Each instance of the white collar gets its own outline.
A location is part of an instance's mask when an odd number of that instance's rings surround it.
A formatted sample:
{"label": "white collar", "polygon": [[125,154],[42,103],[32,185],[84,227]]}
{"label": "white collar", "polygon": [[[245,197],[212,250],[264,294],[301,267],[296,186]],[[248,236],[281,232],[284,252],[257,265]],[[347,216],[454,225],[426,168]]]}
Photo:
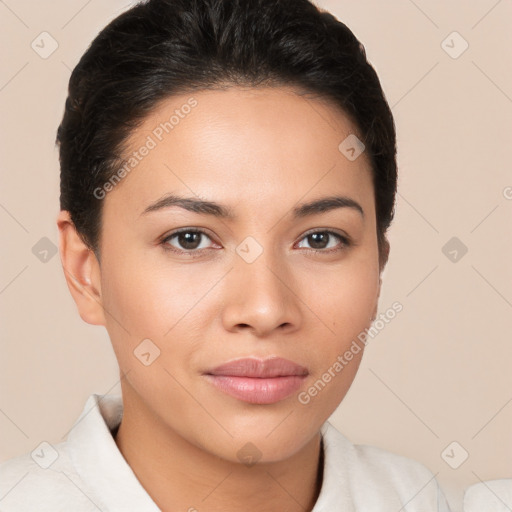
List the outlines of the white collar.
{"label": "white collar", "polygon": [[[393,510],[396,505],[412,500],[415,492],[420,496],[419,509],[409,502],[410,510],[424,510],[428,501],[428,510],[438,510],[436,501],[444,499],[438,492],[437,483],[430,472],[419,463],[374,447],[354,445],[326,420],[321,428],[324,450],[323,482],[319,496],[312,512],[331,512],[336,509],[351,512],[358,510]],[[67,436],[69,453],[76,470],[87,487],[87,494],[97,506],[110,512],[133,510],[148,512],[156,512],[160,510],[140,483],[115,443],[112,432],[121,422],[123,411],[122,397],[93,394],[88,399],[82,413]],[[450,510],[441,506],[440,510]],[[422,489],[429,484],[429,489]]]}
{"label": "white collar", "polygon": [[[68,434],[67,439],[70,456],[77,471],[90,490],[91,500],[110,511],[143,510],[147,512],[156,512],[160,510],[140,483],[115,443],[112,432],[121,422],[123,411],[122,396],[92,394],[88,399],[81,414]],[[320,494],[312,512],[332,511],[335,503],[337,507],[342,503],[346,512],[352,512],[354,508],[351,502],[345,465],[338,460],[332,460],[332,433],[339,434],[327,421],[321,429],[324,446],[324,459],[323,482]]]}

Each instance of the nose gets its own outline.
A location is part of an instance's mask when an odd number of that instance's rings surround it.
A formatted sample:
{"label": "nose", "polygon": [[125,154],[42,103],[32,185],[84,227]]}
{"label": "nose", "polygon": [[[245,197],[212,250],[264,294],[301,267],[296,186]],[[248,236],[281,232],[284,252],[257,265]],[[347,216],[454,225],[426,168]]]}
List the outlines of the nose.
{"label": "nose", "polygon": [[283,261],[279,262],[269,251],[264,251],[253,263],[248,263],[235,254],[233,270],[226,276],[223,301],[222,320],[225,329],[231,332],[239,332],[245,330],[251,331],[255,336],[262,337],[269,335],[276,330],[282,333],[290,333],[300,328],[302,320],[301,300],[294,284],[293,272]]}

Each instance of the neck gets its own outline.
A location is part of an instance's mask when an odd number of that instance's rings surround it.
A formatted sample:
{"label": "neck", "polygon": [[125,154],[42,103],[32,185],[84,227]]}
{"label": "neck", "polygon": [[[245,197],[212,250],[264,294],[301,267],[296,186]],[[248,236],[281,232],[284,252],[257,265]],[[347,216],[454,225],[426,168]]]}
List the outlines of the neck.
{"label": "neck", "polygon": [[319,495],[323,476],[323,453],[320,431],[296,453],[286,460],[249,466],[220,458],[189,442],[162,422],[143,402],[136,394],[123,392],[124,413],[122,421],[115,435],[115,441],[120,451],[143,487],[162,511],[184,510],[188,511],[203,510],[229,512],[244,509],[256,512],[267,512],[273,510],[285,510],[291,512],[311,511]]}

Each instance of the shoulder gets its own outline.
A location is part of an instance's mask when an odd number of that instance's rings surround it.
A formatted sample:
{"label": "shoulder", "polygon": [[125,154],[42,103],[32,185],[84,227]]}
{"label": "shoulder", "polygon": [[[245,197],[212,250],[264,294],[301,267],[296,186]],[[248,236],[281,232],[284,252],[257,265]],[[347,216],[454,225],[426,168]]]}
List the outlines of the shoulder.
{"label": "shoulder", "polygon": [[78,512],[97,510],[96,506],[89,500],[83,489],[83,485],[75,471],[69,456],[66,442],[54,445],[44,442],[39,445],[33,452],[24,454],[8,460],[0,464],[0,505],[2,512],[25,512],[37,510],[41,512],[55,512],[73,509]]}
{"label": "shoulder", "polygon": [[464,512],[509,512],[512,508],[512,478],[499,479],[484,481],[471,485],[465,490],[464,497]]}
{"label": "shoulder", "polygon": [[376,481],[382,481],[395,486],[399,486],[405,482],[408,486],[412,483],[419,483],[426,484],[434,479],[433,473],[421,463],[415,460],[383,449],[375,446],[354,444],[352,449],[356,468],[360,471],[364,471],[368,476]]}
{"label": "shoulder", "polygon": [[428,511],[449,512],[449,508],[445,498],[433,473],[418,461],[388,451],[374,446],[353,444],[340,432],[328,422],[323,426],[324,440],[331,453],[330,464],[339,467],[334,472],[338,477],[347,479],[350,487],[350,493],[353,497],[354,505],[362,510],[389,510],[382,507],[384,503],[392,510],[397,505],[397,510],[407,505],[407,510],[414,511]]}

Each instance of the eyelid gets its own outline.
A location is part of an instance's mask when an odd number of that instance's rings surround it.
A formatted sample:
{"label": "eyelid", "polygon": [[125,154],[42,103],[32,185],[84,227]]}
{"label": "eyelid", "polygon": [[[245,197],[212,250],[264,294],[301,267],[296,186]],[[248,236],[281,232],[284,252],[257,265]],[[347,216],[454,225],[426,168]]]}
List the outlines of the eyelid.
{"label": "eyelid", "polygon": [[[192,232],[199,233],[206,236],[214,243],[216,243],[213,236],[209,234],[207,228],[187,227],[179,228],[165,235],[161,238],[159,243],[164,246],[164,249],[180,254],[186,254],[192,257],[196,255],[198,256],[210,248],[187,250],[176,248],[167,243],[168,240],[183,232]],[[335,248],[324,249],[302,248],[302,250],[317,253],[326,253],[335,252],[341,250],[350,246],[355,245],[351,237],[344,232],[331,228],[313,228],[302,235],[298,242],[300,242],[310,235],[317,233],[326,233],[338,237],[341,243],[342,247],[341,249]]]}
{"label": "eyelid", "polygon": [[352,239],[349,235],[342,231],[341,232],[335,229],[331,228],[313,228],[315,229],[305,232],[299,240],[300,242],[310,235],[317,233],[326,233],[330,235],[333,235],[339,239],[341,243],[341,248],[318,249],[308,248],[303,249],[310,252],[327,254],[339,251],[355,245]]}
{"label": "eyelid", "polygon": [[179,228],[167,234],[160,238],[158,245],[162,246],[163,250],[169,253],[177,254],[179,256],[184,256],[192,259],[197,258],[203,256],[205,251],[206,251],[212,248],[207,248],[190,250],[180,249],[173,246],[167,242],[171,239],[183,232],[192,232],[199,233],[209,238],[214,243],[216,243],[213,238],[208,232],[205,228],[199,228],[185,227],[183,228]]}
{"label": "eyelid", "polygon": [[307,236],[308,236],[315,233],[325,233],[334,234],[342,238],[348,239],[346,240],[351,242],[351,238],[348,234],[341,230],[339,230],[332,228],[315,228],[311,230],[310,230],[303,234],[301,240]]}
{"label": "eyelid", "polygon": [[[160,239],[159,243],[165,244],[165,242],[179,234],[184,232],[186,233],[190,232],[199,233],[209,238],[212,242],[216,243],[214,239],[215,237],[205,228],[187,227],[179,228],[164,235]],[[198,252],[198,250],[183,251],[190,253],[194,252]]]}

